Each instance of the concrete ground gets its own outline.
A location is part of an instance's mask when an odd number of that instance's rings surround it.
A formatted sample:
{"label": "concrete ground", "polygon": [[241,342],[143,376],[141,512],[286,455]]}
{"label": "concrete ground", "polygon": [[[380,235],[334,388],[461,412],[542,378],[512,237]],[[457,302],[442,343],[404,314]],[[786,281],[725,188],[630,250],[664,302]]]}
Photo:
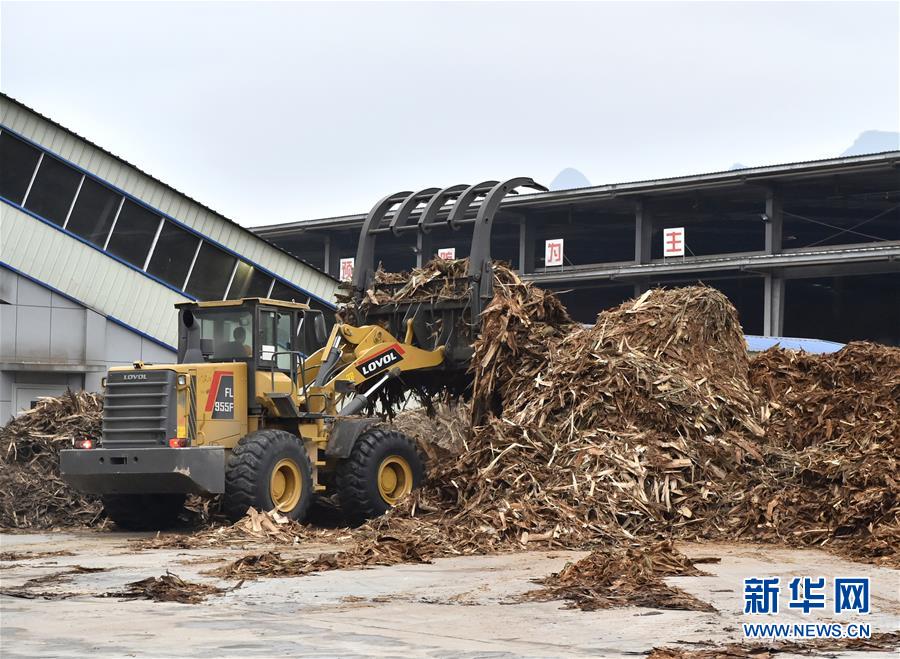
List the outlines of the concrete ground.
{"label": "concrete ground", "polygon": [[[104,572],[74,575],[69,582],[34,587],[34,591],[79,592],[71,599],[53,600],[0,597],[0,636],[3,657],[284,657],[635,657],[657,646],[672,645],[699,648],[741,640],[741,622],[757,622],[742,614],[742,579],[755,576],[827,576],[871,576],[873,613],[856,619],[870,623],[873,633],[900,630],[900,571],[854,563],[817,551],[802,551],[753,546],[712,544],[679,546],[688,555],[721,557],[721,564],[701,565],[711,576],[673,578],[668,582],[715,606],[717,613],[628,608],[590,612],[563,609],[563,602],[517,603],[514,597],[535,587],[531,580],[558,570],[568,561],[584,556],[583,552],[527,552],[509,555],[440,559],[429,565],[403,565],[365,570],[340,570],[302,577],[248,581],[238,589],[198,604],[161,603],[95,597],[105,592],[121,590],[126,583],[171,571],[187,580],[233,586],[199,573],[250,552],[238,549],[134,551],[129,542],[135,535],[87,532],[0,536],[1,552],[70,550],[74,555],[0,563],[0,582],[4,589],[75,566],[110,568]],[[787,610],[777,622],[821,622],[834,616],[804,616]],[[827,656],[897,657],[894,652],[829,652]],[[327,548],[306,546],[299,553],[312,555]]]}

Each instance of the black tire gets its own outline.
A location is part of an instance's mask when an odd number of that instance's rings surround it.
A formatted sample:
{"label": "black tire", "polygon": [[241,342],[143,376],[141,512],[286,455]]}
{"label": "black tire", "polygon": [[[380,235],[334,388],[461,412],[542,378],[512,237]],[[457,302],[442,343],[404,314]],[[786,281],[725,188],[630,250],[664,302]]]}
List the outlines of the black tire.
{"label": "black tire", "polygon": [[[312,497],[312,466],[306,449],[298,437],[286,431],[274,429],[266,429],[253,432],[242,438],[232,451],[226,467],[223,509],[227,517],[234,522],[242,518],[251,506],[264,513],[277,508],[280,513],[293,520],[302,521],[306,516]],[[276,467],[285,461],[293,463],[300,475],[299,497],[294,505],[288,509],[280,508],[273,499],[271,483]]]}
{"label": "black tire", "polygon": [[120,529],[131,531],[151,531],[167,529],[175,525],[184,507],[185,494],[128,494],[102,495],[102,501],[105,513]]}
{"label": "black tire", "polygon": [[394,458],[399,458],[405,461],[410,468],[412,477],[411,490],[419,487],[424,479],[424,464],[413,439],[397,431],[376,427],[368,430],[359,436],[354,445],[348,458],[340,461],[336,471],[336,485],[341,506],[345,515],[351,522],[356,523],[382,515],[394,505],[384,498],[379,488],[379,471],[385,461]]}

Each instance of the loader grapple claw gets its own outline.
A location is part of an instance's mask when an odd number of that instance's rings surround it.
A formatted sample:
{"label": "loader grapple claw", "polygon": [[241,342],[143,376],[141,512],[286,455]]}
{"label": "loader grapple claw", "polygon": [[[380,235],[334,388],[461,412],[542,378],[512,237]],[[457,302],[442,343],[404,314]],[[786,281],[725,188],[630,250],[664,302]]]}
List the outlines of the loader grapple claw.
{"label": "loader grapple claw", "polygon": [[396,336],[404,335],[407,321],[412,320],[417,343],[428,350],[445,344],[448,368],[465,368],[471,355],[471,345],[477,335],[480,314],[493,295],[493,283],[491,259],[491,234],[494,220],[504,198],[522,187],[545,192],[545,187],[526,177],[517,177],[503,181],[487,180],[472,185],[458,184],[447,187],[398,192],[384,197],[369,212],[364,222],[359,241],[351,284],[357,309],[374,282],[375,272],[375,242],[380,237],[399,236],[408,232],[416,232],[420,241],[424,234],[441,230],[458,231],[472,224],[472,237],[468,269],[463,285],[469,291],[467,299],[459,303],[423,304],[394,304],[380,308],[369,307],[357,321],[362,324],[384,322]]}

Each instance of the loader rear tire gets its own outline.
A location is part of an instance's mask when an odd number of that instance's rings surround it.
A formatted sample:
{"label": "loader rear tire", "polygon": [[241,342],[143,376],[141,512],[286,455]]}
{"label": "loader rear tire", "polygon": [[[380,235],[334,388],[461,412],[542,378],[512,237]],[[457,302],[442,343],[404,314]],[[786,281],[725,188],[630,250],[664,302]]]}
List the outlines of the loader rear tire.
{"label": "loader rear tire", "polygon": [[306,449],[298,437],[286,431],[274,429],[266,429],[253,432],[241,439],[232,451],[226,466],[223,511],[234,522],[242,518],[251,506],[264,513],[275,509],[281,514],[293,520],[301,521],[305,518],[312,499],[312,466]]}
{"label": "loader rear tire", "polygon": [[368,430],[358,437],[348,457],[340,462],[336,471],[336,484],[342,511],[349,521],[357,523],[382,515],[424,481],[424,464],[413,440],[404,434],[393,430],[375,427]]}
{"label": "loader rear tire", "polygon": [[167,529],[175,525],[184,506],[185,494],[159,494],[126,494],[102,495],[102,501],[105,513],[120,529],[131,531],[151,531]]}

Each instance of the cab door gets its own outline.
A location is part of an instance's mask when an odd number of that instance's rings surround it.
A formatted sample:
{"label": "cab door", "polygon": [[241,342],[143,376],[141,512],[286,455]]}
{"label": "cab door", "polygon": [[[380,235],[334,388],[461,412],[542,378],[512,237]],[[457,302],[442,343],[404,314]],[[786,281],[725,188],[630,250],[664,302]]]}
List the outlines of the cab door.
{"label": "cab door", "polygon": [[255,343],[255,358],[257,366],[256,383],[258,393],[268,391],[290,393],[293,389],[290,377],[292,356],[289,352],[294,351],[295,319],[293,311],[271,307],[262,306],[258,307],[257,329],[257,339]]}

